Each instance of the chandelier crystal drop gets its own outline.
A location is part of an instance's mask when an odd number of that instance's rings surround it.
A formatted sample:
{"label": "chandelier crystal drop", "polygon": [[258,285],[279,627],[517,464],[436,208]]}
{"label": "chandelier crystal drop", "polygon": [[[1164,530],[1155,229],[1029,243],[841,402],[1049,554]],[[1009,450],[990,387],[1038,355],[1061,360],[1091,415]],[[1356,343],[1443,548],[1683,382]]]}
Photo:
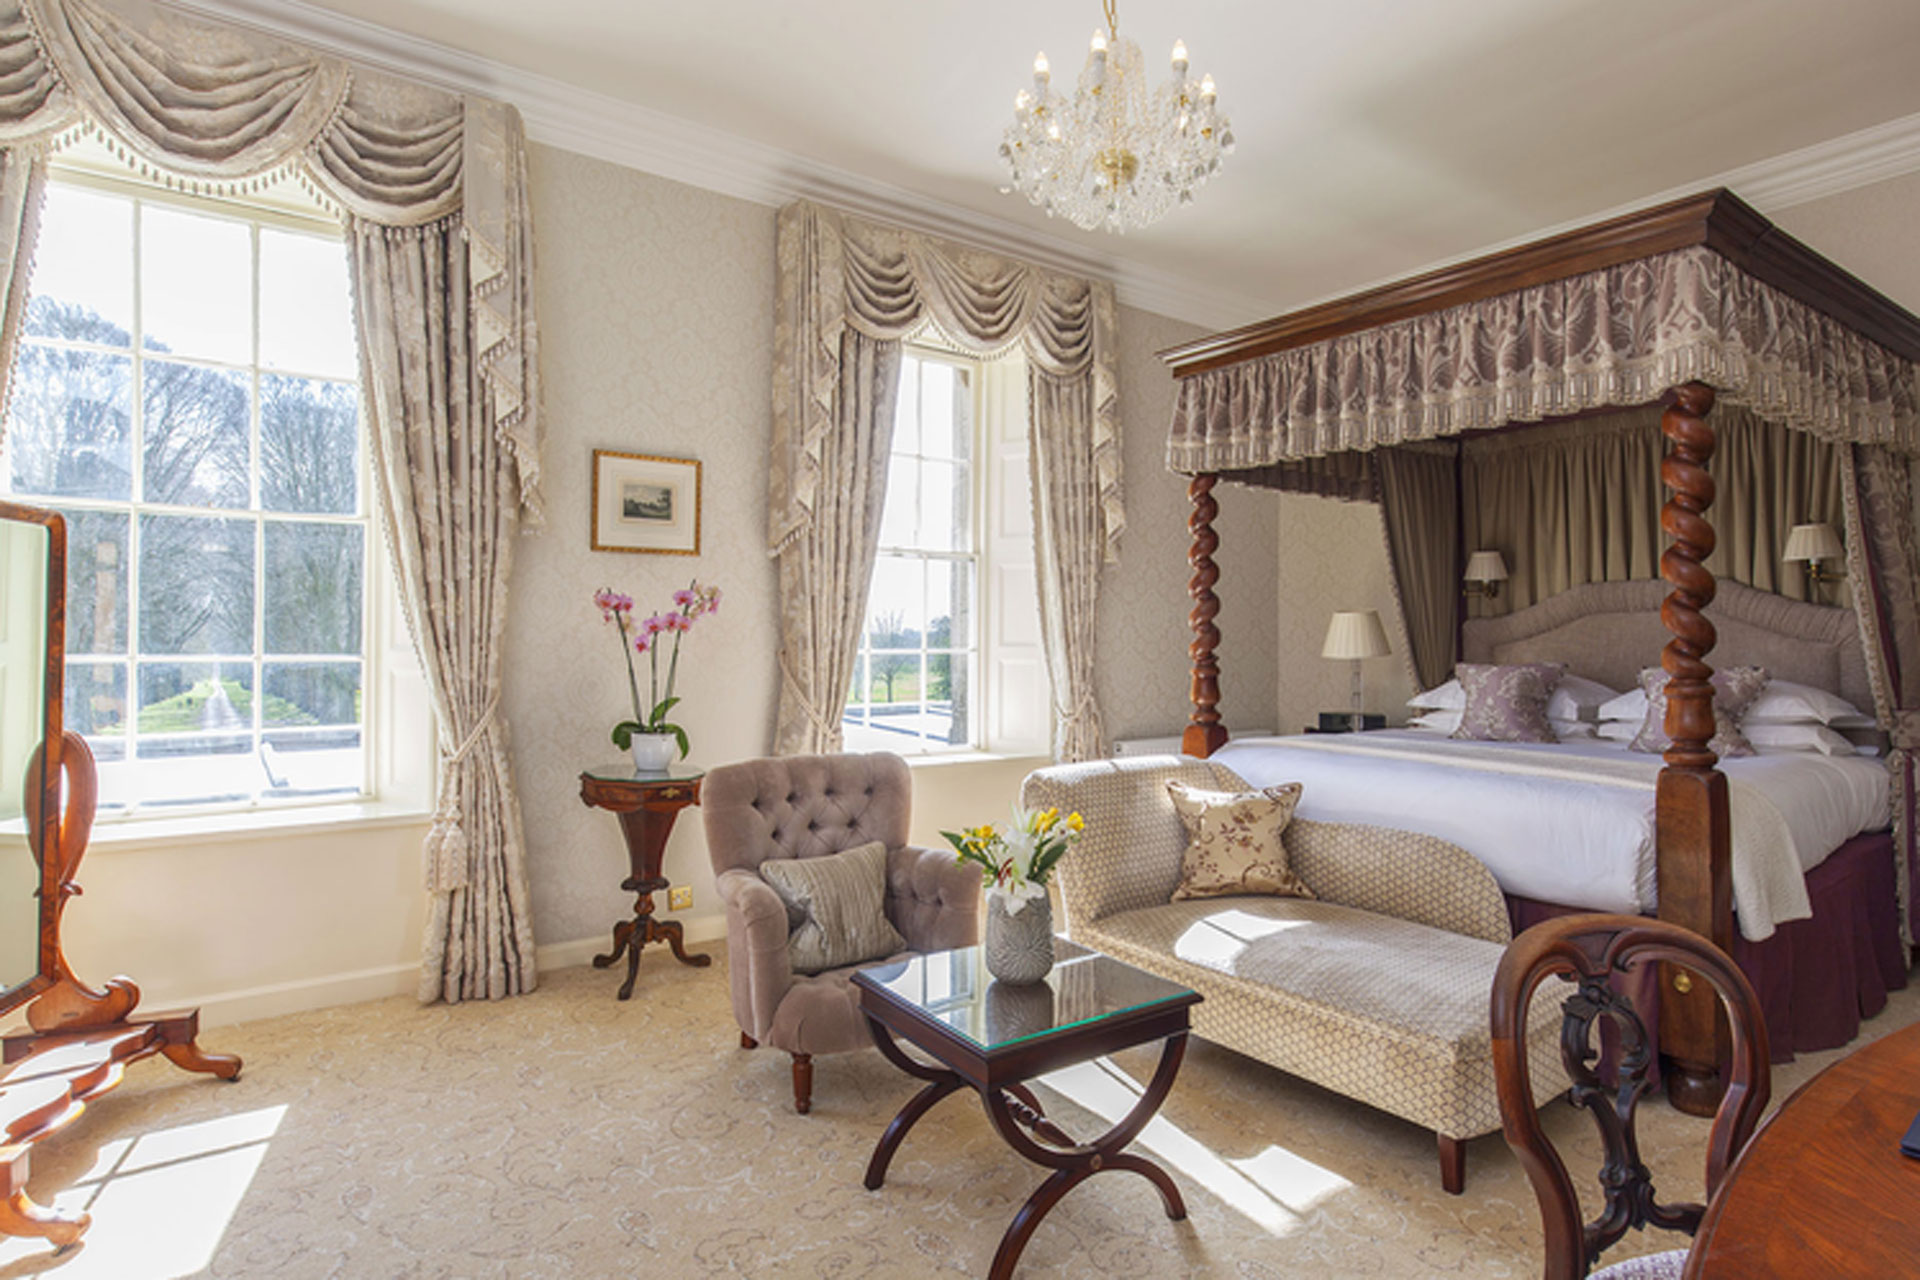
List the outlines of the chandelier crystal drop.
{"label": "chandelier crystal drop", "polygon": [[1014,120],[1005,133],[999,153],[1011,172],[1003,193],[1018,192],[1052,216],[1062,216],[1083,229],[1101,228],[1118,233],[1151,225],[1178,204],[1190,203],[1194,192],[1219,170],[1222,156],[1233,151],[1234,141],[1228,119],[1218,111],[1213,77],[1189,80],[1187,47],[1177,40],[1172,50],[1172,78],[1155,90],[1148,87],[1146,67],[1137,43],[1118,34],[1114,0],[1103,0],[1108,30],[1094,32],[1088,59],[1072,95],[1055,93],[1045,53],[1035,59],[1033,86],[1016,95]]}

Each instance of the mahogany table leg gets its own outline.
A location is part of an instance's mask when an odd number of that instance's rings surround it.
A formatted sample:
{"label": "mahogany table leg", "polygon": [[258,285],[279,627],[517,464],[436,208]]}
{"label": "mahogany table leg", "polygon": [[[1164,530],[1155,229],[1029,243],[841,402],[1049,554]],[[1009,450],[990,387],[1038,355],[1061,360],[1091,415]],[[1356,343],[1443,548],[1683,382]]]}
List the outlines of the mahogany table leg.
{"label": "mahogany table leg", "polygon": [[878,1190],[883,1184],[886,1171],[896,1151],[913,1125],[941,1100],[963,1087],[964,1083],[956,1073],[920,1063],[903,1052],[883,1025],[869,1017],[868,1026],[877,1047],[890,1062],[913,1076],[928,1081],[927,1085],[908,1102],[893,1119],[877,1144],[869,1162],[864,1181],[867,1190]]}
{"label": "mahogany table leg", "polygon": [[666,940],[676,959],[682,963],[694,967],[706,967],[711,965],[712,957],[708,953],[690,954],[685,951],[683,945],[683,925],[677,921],[658,922],[648,918],[648,941]]}
{"label": "mahogany table leg", "polygon": [[41,1207],[22,1191],[0,1201],[0,1236],[30,1236],[44,1238],[61,1250],[75,1243],[90,1225],[91,1219],[88,1213],[69,1214]]}
{"label": "mahogany table leg", "polygon": [[592,961],[593,968],[606,968],[617,962],[628,950],[635,927],[635,920],[621,920],[614,926],[612,936],[612,949],[609,953],[595,956]]}

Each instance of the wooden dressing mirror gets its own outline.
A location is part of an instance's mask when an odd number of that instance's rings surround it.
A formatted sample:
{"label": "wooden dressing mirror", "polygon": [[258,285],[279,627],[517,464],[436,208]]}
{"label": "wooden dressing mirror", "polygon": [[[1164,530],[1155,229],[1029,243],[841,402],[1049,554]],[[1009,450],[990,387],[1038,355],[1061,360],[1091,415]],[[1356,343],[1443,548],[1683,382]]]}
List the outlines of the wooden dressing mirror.
{"label": "wooden dressing mirror", "polygon": [[51,1211],[27,1196],[28,1151],[79,1117],[86,1101],[116,1086],[129,1063],[160,1053],[180,1067],[236,1080],[242,1065],[237,1057],[202,1053],[197,1044],[198,1010],[134,1016],[140,991],[129,979],[115,977],[101,991],[85,986],[67,966],[58,931],[66,900],[79,891],[74,877],[89,838],[97,792],[93,757],[83,738],[62,731],[66,528],[59,514],[0,502],[0,1018],[23,1006],[27,1029],[0,1037],[0,1234],[43,1237],[64,1250],[89,1226],[89,1215]]}

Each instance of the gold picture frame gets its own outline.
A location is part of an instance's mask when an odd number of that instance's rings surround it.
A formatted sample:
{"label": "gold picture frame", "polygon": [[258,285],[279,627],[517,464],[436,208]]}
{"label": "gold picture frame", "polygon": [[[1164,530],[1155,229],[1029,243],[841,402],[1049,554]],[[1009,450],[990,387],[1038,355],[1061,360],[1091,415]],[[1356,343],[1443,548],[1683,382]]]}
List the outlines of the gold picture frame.
{"label": "gold picture frame", "polygon": [[593,550],[697,556],[700,550],[701,461],[595,449],[592,458],[591,546]]}

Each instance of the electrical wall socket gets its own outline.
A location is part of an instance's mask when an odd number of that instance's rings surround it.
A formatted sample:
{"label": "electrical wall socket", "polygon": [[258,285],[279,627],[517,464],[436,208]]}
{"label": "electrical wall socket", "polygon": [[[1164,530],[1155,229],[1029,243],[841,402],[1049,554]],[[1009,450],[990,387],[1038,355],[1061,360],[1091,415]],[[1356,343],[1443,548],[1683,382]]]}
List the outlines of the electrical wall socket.
{"label": "electrical wall socket", "polygon": [[669,889],[669,909],[674,911],[690,909],[693,904],[693,895],[691,886],[674,886]]}

